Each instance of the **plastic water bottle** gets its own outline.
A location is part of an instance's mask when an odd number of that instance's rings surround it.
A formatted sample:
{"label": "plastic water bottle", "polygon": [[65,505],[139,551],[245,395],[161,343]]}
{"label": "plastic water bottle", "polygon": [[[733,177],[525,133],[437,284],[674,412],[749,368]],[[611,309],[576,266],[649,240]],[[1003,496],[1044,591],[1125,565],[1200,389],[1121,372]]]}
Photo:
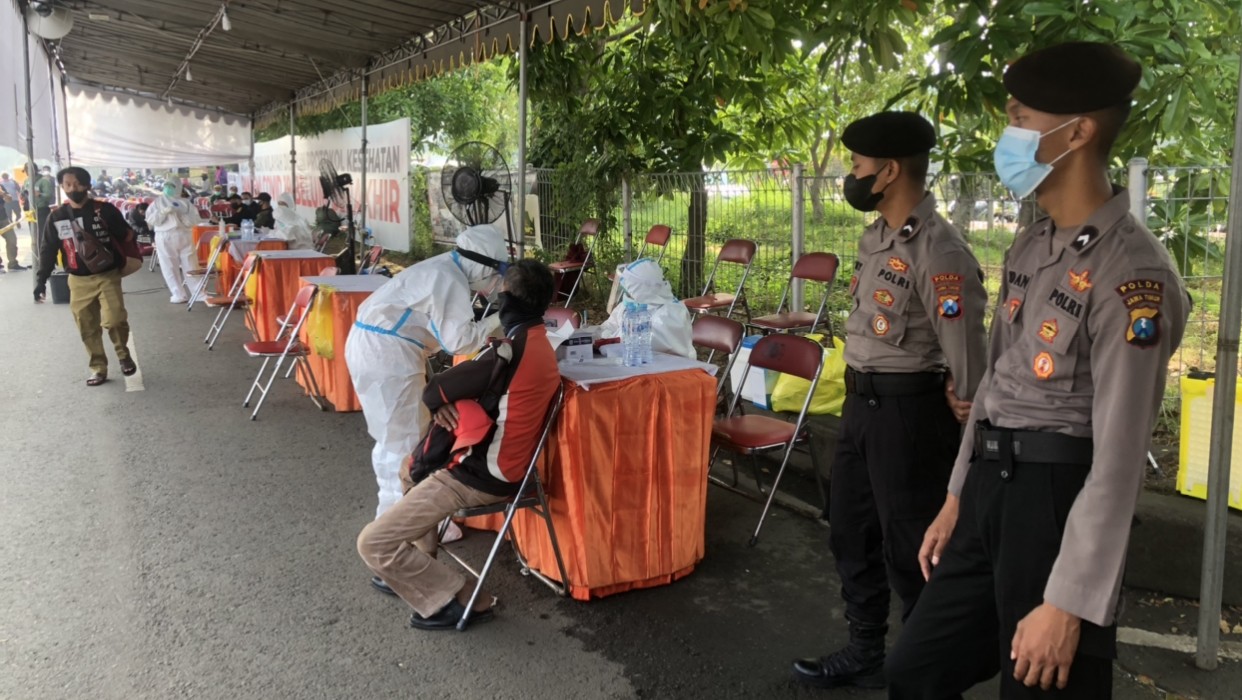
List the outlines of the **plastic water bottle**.
{"label": "plastic water bottle", "polygon": [[254,224],[253,220],[247,220],[249,219],[241,221],[242,239],[248,241],[254,240],[255,236],[254,229]]}
{"label": "plastic water bottle", "polygon": [[631,367],[640,366],[642,362],[639,346],[638,328],[639,314],[637,304],[631,301],[626,301],[622,318],[623,365]]}
{"label": "plastic water bottle", "polygon": [[652,348],[652,338],[653,332],[652,315],[646,304],[638,304],[638,316],[636,332],[639,357],[642,364],[649,364],[653,363]]}

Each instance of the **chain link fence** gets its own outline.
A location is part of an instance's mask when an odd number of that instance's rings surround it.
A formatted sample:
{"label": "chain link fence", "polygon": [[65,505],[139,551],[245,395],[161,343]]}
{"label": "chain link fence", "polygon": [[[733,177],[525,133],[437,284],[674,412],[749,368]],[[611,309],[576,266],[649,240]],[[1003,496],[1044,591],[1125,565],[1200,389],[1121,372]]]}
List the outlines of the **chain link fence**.
{"label": "chain link fence", "polygon": [[[537,211],[528,212],[545,259],[560,259],[584,218],[598,218],[604,227],[596,252],[603,270],[639,254],[647,231],[656,224],[670,225],[673,233],[661,263],[676,293],[683,297],[700,294],[722,244],[735,237],[757,242],[758,252],[746,286],[750,308],[756,315],[773,311],[787,284],[798,239],[803,251],[829,251],[841,257],[841,271],[828,304],[838,330],[851,305],[846,288],[862,230],[876,215],[857,212],[844,201],[841,176],[798,176],[795,169],[638,175],[604,189],[573,169],[535,170],[527,180]],[[1144,168],[1141,161],[1134,167],[1113,172],[1112,181],[1144,190],[1146,223],[1171,253],[1195,301],[1191,323],[1170,373],[1171,398],[1176,398],[1176,379],[1188,368],[1213,369],[1222,282],[1229,179],[1227,166],[1162,168]],[[966,235],[984,271],[989,295],[995,301],[1005,254],[1019,227],[1041,215],[1033,200],[1016,202],[993,173],[941,173],[931,176],[929,188],[937,198],[939,212]],[[735,289],[742,271],[726,264],[716,276],[716,289]],[[795,188],[799,188],[803,209],[798,232],[794,215]],[[805,307],[817,307],[820,294],[807,292]],[[628,224],[633,247],[627,256],[624,234]],[[1142,182],[1128,183],[1131,176],[1144,178]]]}

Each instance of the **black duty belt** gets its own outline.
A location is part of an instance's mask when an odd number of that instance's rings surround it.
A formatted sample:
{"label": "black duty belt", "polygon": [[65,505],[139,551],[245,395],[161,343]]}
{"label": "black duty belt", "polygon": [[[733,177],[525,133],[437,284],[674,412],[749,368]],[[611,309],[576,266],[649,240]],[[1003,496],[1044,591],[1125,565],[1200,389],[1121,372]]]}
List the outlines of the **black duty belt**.
{"label": "black duty belt", "polygon": [[939,372],[893,373],[872,373],[860,372],[847,367],[845,374],[845,385],[847,393],[873,397],[889,397],[912,396],[943,391],[944,383],[944,374]]}
{"label": "black duty belt", "polygon": [[1067,464],[1089,466],[1093,463],[1093,439],[1081,438],[1058,433],[1007,429],[994,426],[984,420],[975,423],[974,452],[980,460],[1001,464],[1001,479],[1008,480],[1012,478],[1014,464],[1026,463]]}

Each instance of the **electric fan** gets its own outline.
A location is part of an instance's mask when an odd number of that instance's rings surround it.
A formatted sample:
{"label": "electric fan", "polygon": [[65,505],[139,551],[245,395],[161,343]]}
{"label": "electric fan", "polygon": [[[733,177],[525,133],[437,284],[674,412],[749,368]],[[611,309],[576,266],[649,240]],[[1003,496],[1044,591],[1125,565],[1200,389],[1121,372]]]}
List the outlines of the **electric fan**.
{"label": "electric fan", "polygon": [[474,141],[459,145],[450,155],[441,172],[441,186],[444,199],[455,218],[468,226],[493,223],[503,215],[506,221],[508,247],[511,260],[515,254],[514,233],[510,216],[510,201],[512,194],[512,177],[502,155],[493,147],[482,142]]}
{"label": "electric fan", "polygon": [[342,274],[352,275],[357,273],[356,236],[351,197],[349,187],[352,183],[352,178],[348,173],[338,174],[330,160],[323,158],[320,162],[320,182],[324,197],[339,208],[344,207],[346,211],[346,220],[348,232],[348,247],[336,256],[336,265]]}

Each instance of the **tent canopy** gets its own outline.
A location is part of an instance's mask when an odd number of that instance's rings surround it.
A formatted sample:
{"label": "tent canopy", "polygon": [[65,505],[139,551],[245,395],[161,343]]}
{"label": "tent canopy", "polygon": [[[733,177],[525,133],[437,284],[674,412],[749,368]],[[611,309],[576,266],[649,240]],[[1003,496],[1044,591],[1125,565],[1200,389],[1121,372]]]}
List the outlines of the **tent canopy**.
{"label": "tent canopy", "polygon": [[[379,91],[516,48],[518,41],[519,12],[528,11],[532,41],[581,32],[619,18],[627,6],[640,11],[644,0],[553,0],[549,1],[429,0],[218,0],[193,3],[170,3],[163,0],[87,0],[60,4],[72,7],[74,29],[58,43],[58,55],[72,81],[139,93],[146,96],[243,115],[270,112],[296,98],[303,113],[328,109],[341,100],[356,96],[356,79],[366,72]],[[222,16],[226,7],[229,28],[226,32]]]}

